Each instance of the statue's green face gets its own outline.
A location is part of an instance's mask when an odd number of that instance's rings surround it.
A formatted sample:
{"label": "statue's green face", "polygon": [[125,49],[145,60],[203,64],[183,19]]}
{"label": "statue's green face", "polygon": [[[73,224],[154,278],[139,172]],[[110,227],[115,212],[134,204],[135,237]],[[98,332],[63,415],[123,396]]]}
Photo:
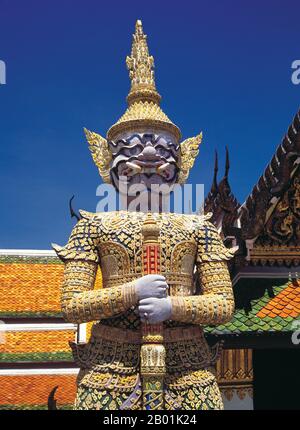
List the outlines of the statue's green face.
{"label": "statue's green face", "polygon": [[120,181],[125,182],[129,185],[138,184],[143,184],[150,190],[151,184],[156,184],[160,185],[165,183],[171,186],[177,181],[180,164],[180,146],[169,138],[163,135],[143,133],[145,134],[133,134],[125,139],[121,139],[115,142],[109,142],[110,149],[112,153],[112,157],[111,174],[112,182],[117,189],[119,189]]}

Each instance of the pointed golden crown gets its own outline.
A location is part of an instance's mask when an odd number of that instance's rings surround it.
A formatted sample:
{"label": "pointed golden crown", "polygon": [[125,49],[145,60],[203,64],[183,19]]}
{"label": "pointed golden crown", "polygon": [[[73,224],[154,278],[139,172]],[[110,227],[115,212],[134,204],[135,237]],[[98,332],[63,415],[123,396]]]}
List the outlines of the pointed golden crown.
{"label": "pointed golden crown", "polygon": [[129,75],[131,82],[131,89],[127,99],[129,106],[133,104],[136,101],[152,101],[157,104],[160,104],[161,97],[156,89],[154,74],[154,57],[149,55],[149,51],[147,43],[147,37],[143,32],[142,22],[139,19],[136,23],[135,33],[133,36],[133,40],[131,52],[131,56],[126,56],[126,64],[129,71]]}
{"label": "pointed golden crown", "polygon": [[[104,182],[110,183],[110,168],[112,156],[108,143],[109,140],[113,140],[121,134],[125,132],[135,132],[149,130],[162,130],[167,132],[174,136],[178,143],[181,139],[181,134],[180,130],[167,116],[160,107],[161,96],[157,91],[155,84],[154,73],[154,59],[149,54],[147,42],[147,37],[144,33],[141,21],[137,20],[132,45],[131,56],[126,58],[126,62],[131,82],[131,88],[127,98],[128,108],[120,119],[108,130],[106,139],[97,133],[84,129],[91,153],[94,161]],[[199,146],[202,140],[202,132],[195,137],[189,138],[180,143],[181,153],[181,163],[178,181],[181,185],[186,181],[190,171],[199,152]]]}
{"label": "pointed golden crown", "polygon": [[143,31],[142,23],[139,19],[136,24],[132,45],[131,56],[126,58],[126,62],[131,82],[131,88],[127,98],[128,108],[122,117],[108,130],[107,135],[108,140],[112,140],[120,133],[141,128],[149,128],[153,129],[158,128],[166,131],[172,134],[179,141],[181,137],[180,129],[169,119],[159,106],[161,97],[156,88],[154,74],[154,57],[149,55],[149,51],[147,43],[147,37]]}

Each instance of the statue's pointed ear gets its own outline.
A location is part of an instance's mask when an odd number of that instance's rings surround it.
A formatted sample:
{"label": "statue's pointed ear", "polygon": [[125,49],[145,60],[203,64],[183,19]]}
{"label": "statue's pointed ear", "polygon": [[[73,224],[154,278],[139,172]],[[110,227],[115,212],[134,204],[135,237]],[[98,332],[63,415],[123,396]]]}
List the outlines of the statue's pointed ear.
{"label": "statue's pointed ear", "polygon": [[194,137],[186,139],[180,144],[181,152],[181,166],[178,181],[179,184],[184,184],[188,177],[190,169],[192,168],[195,160],[199,152],[199,147],[202,141],[202,132]]}
{"label": "statue's pointed ear", "polygon": [[90,131],[84,128],[84,130],[89,146],[94,162],[98,168],[100,175],[105,183],[110,183],[110,164],[112,157],[111,151],[110,151],[107,140],[98,134]]}

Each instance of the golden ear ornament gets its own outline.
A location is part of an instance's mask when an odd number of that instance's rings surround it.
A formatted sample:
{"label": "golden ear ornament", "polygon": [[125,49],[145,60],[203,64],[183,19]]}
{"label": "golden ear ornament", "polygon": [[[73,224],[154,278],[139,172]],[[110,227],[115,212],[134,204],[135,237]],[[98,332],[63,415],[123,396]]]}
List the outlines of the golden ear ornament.
{"label": "golden ear ornament", "polygon": [[100,175],[105,183],[111,183],[110,176],[110,163],[112,159],[112,155],[108,145],[108,141],[100,135],[85,128],[84,130],[94,162],[99,170]]}
{"label": "golden ear ornament", "polygon": [[203,134],[201,133],[194,137],[185,140],[180,144],[181,150],[181,164],[180,171],[178,179],[178,184],[184,184],[188,177],[190,169],[193,167],[196,158],[199,152],[199,147],[202,141]]}

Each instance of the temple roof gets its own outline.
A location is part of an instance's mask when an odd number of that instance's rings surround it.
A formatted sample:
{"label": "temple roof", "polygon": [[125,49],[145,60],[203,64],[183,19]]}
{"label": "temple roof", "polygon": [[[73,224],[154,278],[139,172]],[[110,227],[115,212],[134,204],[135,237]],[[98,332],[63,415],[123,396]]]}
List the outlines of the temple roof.
{"label": "temple roof", "polygon": [[[29,251],[25,252],[21,250],[12,252],[5,250],[6,254],[0,251],[0,319],[19,318],[62,318],[60,302],[60,289],[63,278],[64,267],[62,263],[53,251]],[[97,282],[102,282],[98,275]]]}
{"label": "temple roof", "polygon": [[[256,237],[266,233],[269,237],[271,232],[266,232],[265,227],[274,212],[277,208],[281,212],[288,207],[284,207],[288,202],[282,203],[282,199],[292,184],[293,179],[297,178],[295,186],[298,187],[299,168],[300,156],[300,111],[298,111],[288,129],[287,133],[278,147],[274,155],[256,184],[240,209],[240,219],[243,239],[255,239]],[[299,223],[299,216],[291,206],[289,215],[298,217],[293,226],[292,220],[286,218],[286,222],[294,229]]]}
{"label": "temple roof", "polygon": [[211,189],[206,198],[204,204],[204,212],[207,213],[212,212],[212,221],[221,233],[223,238],[232,235],[232,228],[238,216],[238,210],[240,205],[231,190],[229,179],[229,168],[230,170],[229,153],[227,146],[226,148],[226,158],[224,175],[220,182],[217,181],[218,167],[218,155],[215,151],[215,162],[213,179]]}
{"label": "temple roof", "polygon": [[[0,320],[5,321],[5,326],[0,324],[0,364],[19,363],[51,363],[74,363],[69,342],[74,341],[77,330],[77,325],[66,323],[63,319],[60,302],[61,286],[63,279],[64,265],[53,251],[37,250],[0,250]],[[100,270],[96,278],[95,289],[99,288],[102,282]],[[1,327],[5,327],[5,342],[1,342],[3,334]],[[89,336],[91,327],[88,323],[86,335]]]}
{"label": "temple roof", "polygon": [[[272,280],[264,280],[265,287],[262,294],[258,297],[254,298],[248,302],[244,302],[242,306],[237,304],[237,308],[233,318],[230,322],[214,327],[209,327],[205,330],[207,333],[219,335],[230,334],[256,334],[280,332],[292,332],[295,328],[294,323],[300,316],[300,282],[296,281],[291,281],[278,285]],[[246,284],[248,289],[255,287],[258,283],[255,278]],[[238,289],[236,289],[236,295],[240,295]],[[238,297],[238,303],[241,297]]]}
{"label": "temple roof", "polygon": [[232,273],[236,274],[244,265],[266,266],[299,266],[300,262],[300,162],[300,110],[296,115],[281,143],[276,150],[270,162],[247,198],[241,206],[232,193],[228,178],[229,166],[229,156],[228,151],[226,147],[226,161],[224,178],[219,182],[217,181],[218,165],[218,159],[216,154],[213,180],[211,189],[205,200],[204,211],[213,213],[212,220],[220,232],[223,239],[227,239],[226,245],[239,245],[239,250],[235,255],[234,261],[230,262]]}
{"label": "temple roof", "polygon": [[42,317],[61,316],[60,305],[60,286],[63,276],[63,266],[56,257],[36,257],[32,256],[28,257],[20,256],[1,256],[0,261],[0,318],[13,317],[30,317],[37,318]]}

